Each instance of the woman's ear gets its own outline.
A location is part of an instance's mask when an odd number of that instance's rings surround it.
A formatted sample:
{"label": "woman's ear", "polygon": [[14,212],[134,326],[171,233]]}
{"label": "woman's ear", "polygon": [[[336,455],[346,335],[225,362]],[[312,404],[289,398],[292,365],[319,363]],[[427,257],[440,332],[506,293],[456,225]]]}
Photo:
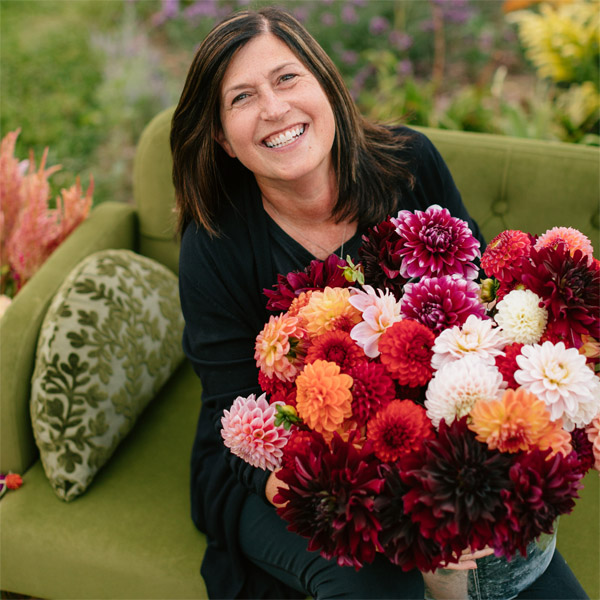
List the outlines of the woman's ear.
{"label": "woman's ear", "polygon": [[236,158],[236,154],[235,154],[224,133],[222,129],[219,129],[216,135],[216,140],[217,142],[231,158]]}

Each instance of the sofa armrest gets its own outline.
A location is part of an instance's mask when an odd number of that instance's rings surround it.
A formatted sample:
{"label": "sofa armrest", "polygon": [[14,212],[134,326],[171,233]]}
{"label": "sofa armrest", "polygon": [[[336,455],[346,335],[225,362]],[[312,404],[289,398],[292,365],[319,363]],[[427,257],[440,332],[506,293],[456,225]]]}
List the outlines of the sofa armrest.
{"label": "sofa armrest", "polygon": [[0,354],[0,472],[12,471],[22,473],[32,464],[37,453],[32,431],[29,412],[30,382],[33,373],[38,334],[49,304],[66,276],[85,257],[97,251],[110,248],[123,248],[135,250],[137,246],[137,220],[135,208],[122,203],[106,202],[94,209],[89,216],[55,251],[20,292],[0,320],[0,337],[2,348]]}

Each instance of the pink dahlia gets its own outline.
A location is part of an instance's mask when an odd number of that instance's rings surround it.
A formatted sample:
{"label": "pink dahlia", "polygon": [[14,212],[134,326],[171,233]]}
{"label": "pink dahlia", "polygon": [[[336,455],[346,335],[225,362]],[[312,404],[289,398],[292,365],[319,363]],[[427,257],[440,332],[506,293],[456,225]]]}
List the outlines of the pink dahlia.
{"label": "pink dahlia", "polygon": [[485,319],[485,306],[479,301],[479,287],[475,282],[464,279],[458,279],[446,275],[442,277],[425,278],[416,283],[410,283],[405,286],[405,292],[401,302],[400,311],[405,318],[411,318],[418,321],[431,329],[435,334],[454,326],[465,323],[470,314]]}
{"label": "pink dahlia", "polygon": [[531,264],[525,265],[521,279],[524,284],[541,298],[548,313],[548,321],[553,324],[553,331],[570,340],[572,345],[577,348],[582,345],[581,336],[588,335],[600,340],[600,272],[594,268],[590,268],[586,257],[581,250],[577,250],[571,255],[566,244],[560,243],[555,247],[545,247],[531,252]]}
{"label": "pink dahlia", "polygon": [[366,424],[378,410],[386,405],[395,398],[395,387],[394,382],[383,365],[375,362],[363,362],[354,367],[349,373],[353,380],[351,391],[352,395],[352,418],[361,426]]}
{"label": "pink dahlia", "polygon": [[571,255],[577,250],[581,250],[587,258],[588,265],[591,265],[593,258],[593,247],[588,237],[576,229],[569,227],[554,227],[546,232],[538,238],[534,246],[536,250],[548,247],[555,247],[560,243],[565,243]]}
{"label": "pink dahlia", "polygon": [[505,230],[495,237],[486,247],[481,258],[481,267],[488,277],[494,277],[502,282],[507,283],[517,279],[524,263],[526,262],[530,254],[532,246],[532,236],[519,230]]}
{"label": "pink dahlia", "polygon": [[400,238],[400,243],[395,252],[403,258],[400,273],[403,277],[438,277],[446,275],[458,275],[467,279],[475,279],[479,271],[472,261],[480,256],[480,243],[473,235],[466,222],[452,216],[448,210],[437,205],[432,205],[425,211],[415,211],[401,210],[397,217],[391,219]]}
{"label": "pink dahlia", "polygon": [[598,471],[600,471],[600,414],[594,418],[590,424],[586,426],[585,431],[588,437],[588,440],[592,443],[592,447],[594,458],[594,468]]}
{"label": "pink dahlia", "polygon": [[332,254],[325,261],[313,260],[305,270],[291,272],[286,275],[278,274],[276,283],[271,290],[264,288],[263,293],[268,297],[267,309],[275,312],[288,310],[293,300],[303,292],[311,290],[321,290],[327,287],[347,287],[351,285],[345,278],[343,269],[347,266],[346,261]]}
{"label": "pink dahlia", "polygon": [[221,433],[225,446],[229,448],[231,452],[253,466],[264,470],[268,469],[272,471],[278,468],[281,464],[283,453],[282,449],[286,444],[290,434],[283,426],[275,427],[276,406],[283,403],[269,404],[264,393],[258,399],[252,394],[246,398],[242,397],[236,398],[230,410],[225,410],[221,419],[222,428]]}
{"label": "pink dahlia", "polygon": [[288,485],[288,489],[280,488],[274,500],[284,505],[276,510],[280,516],[289,522],[288,528],[309,539],[308,551],[319,551],[324,558],[336,560],[340,566],[353,566],[358,570],[363,564],[372,562],[381,547],[377,537],[381,527],[375,511],[375,501],[384,483],[378,472],[379,462],[368,448],[356,448],[352,438],[345,442],[337,433],[333,436],[330,447],[318,432],[310,432],[310,441],[304,435],[302,444],[295,444],[286,451],[285,465],[277,476]]}

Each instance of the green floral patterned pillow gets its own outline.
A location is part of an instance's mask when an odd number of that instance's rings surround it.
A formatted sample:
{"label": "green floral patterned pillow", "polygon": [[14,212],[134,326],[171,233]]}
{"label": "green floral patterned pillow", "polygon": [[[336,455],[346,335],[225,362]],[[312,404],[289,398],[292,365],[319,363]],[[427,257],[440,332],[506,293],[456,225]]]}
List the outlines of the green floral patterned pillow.
{"label": "green floral patterned pillow", "polygon": [[86,490],[96,473],[108,460],[120,442],[132,428],[137,418],[182,360],[181,338],[183,327],[176,275],[155,261],[126,250],[106,250],[87,257],[68,276],[50,305],[41,328],[32,383],[31,414],[34,434],[45,471],[56,494],[68,502]]}

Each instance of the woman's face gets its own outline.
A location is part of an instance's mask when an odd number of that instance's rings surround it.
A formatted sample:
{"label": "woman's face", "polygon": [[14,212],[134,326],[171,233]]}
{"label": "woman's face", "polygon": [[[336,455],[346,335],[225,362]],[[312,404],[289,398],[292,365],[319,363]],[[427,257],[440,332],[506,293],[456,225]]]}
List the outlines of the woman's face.
{"label": "woman's face", "polygon": [[218,137],[219,143],[231,157],[235,157],[254,174],[259,183],[293,182],[322,175],[329,177],[332,171],[331,152],[335,134],[335,119],[328,99],[317,80],[285,43],[272,34],[263,34],[252,39],[235,54],[226,71],[222,84],[220,113],[222,129]]}

